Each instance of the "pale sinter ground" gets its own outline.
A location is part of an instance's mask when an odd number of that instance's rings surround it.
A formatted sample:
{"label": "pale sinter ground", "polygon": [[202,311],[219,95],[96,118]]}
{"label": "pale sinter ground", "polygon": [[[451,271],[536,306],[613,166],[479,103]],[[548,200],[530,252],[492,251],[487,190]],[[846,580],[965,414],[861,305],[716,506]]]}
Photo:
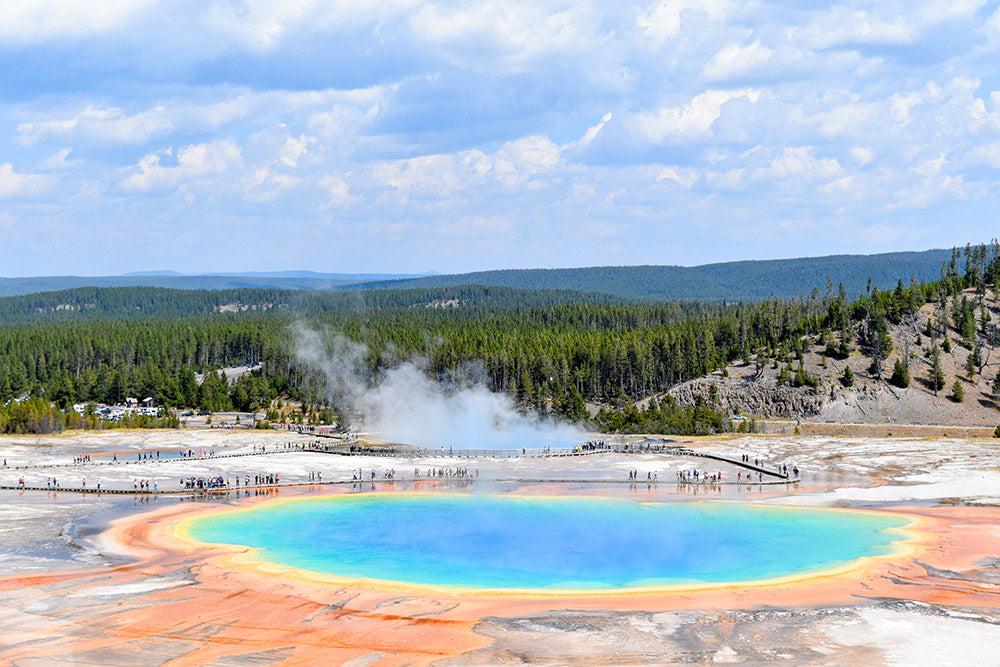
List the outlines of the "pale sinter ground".
{"label": "pale sinter ground", "polygon": [[[454,662],[463,664],[504,661],[564,662],[571,659],[613,663],[704,662],[756,662],[783,659],[794,663],[835,664],[850,662],[905,664],[995,663],[1000,644],[1000,616],[991,610],[948,608],[913,602],[868,600],[849,607],[645,613],[551,611],[543,617],[484,619],[476,631],[495,640],[489,648]],[[174,491],[184,477],[278,474],[282,483],[308,483],[310,473],[321,473],[324,482],[348,482],[359,469],[368,476],[394,469],[402,489],[418,468],[466,466],[480,471],[474,489],[509,488],[517,480],[619,483],[628,494],[628,470],[638,470],[637,494],[653,492],[665,500],[681,495],[736,500],[746,495],[746,486],[682,487],[675,482],[677,469],[723,470],[725,480],[735,481],[737,469],[712,461],[664,455],[601,455],[565,458],[466,459],[459,456],[425,458],[343,457],[311,452],[252,454],[261,444],[273,452],[288,443],[311,442],[312,438],[281,432],[185,430],[148,432],[109,432],[42,438],[0,437],[0,454],[10,466],[0,471],[0,484],[11,485],[23,476],[27,485],[43,485],[54,475],[63,486],[77,486],[84,475],[91,487],[100,478],[103,489],[132,489],[134,479],[154,479],[159,489]],[[1000,504],[1000,470],[997,465],[998,441],[746,436],[695,442],[690,446],[736,457],[743,453],[770,462],[786,462],[802,469],[802,487],[817,489],[769,499],[763,502],[820,506],[884,507],[899,504],[935,505],[942,501],[981,504]],[[113,551],[97,537],[109,518],[189,497],[173,495],[130,496],[0,491],[0,566],[8,575],[121,564],[126,557]],[[152,578],[144,585],[52,594],[41,603],[23,604],[10,592],[0,593],[0,624],[11,629],[43,622],[47,609],[86,606],[87,596],[126,601],[155,589],[190,584],[187,580]],[[90,453],[93,461],[108,459],[97,454],[115,452],[120,460],[134,460],[136,451],[215,450],[216,459],[73,465],[73,457]],[[1000,585],[995,555],[984,554],[984,560]],[[22,465],[61,465],[57,468],[15,470]],[[647,474],[657,476],[653,488],[646,484]],[[223,454],[249,454],[222,459]]]}

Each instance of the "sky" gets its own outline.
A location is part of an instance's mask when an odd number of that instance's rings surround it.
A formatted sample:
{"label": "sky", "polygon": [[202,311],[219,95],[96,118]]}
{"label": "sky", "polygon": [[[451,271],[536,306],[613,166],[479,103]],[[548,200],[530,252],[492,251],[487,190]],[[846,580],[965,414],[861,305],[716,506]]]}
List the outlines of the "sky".
{"label": "sky", "polygon": [[380,273],[459,272],[485,269],[654,264],[694,265],[722,261],[939,248],[988,241],[997,234],[1000,197],[1000,12],[997,0],[790,1],[664,0],[631,4],[587,1],[243,0],[6,0],[0,25],[0,276],[103,275],[149,270],[204,272],[291,270]]}

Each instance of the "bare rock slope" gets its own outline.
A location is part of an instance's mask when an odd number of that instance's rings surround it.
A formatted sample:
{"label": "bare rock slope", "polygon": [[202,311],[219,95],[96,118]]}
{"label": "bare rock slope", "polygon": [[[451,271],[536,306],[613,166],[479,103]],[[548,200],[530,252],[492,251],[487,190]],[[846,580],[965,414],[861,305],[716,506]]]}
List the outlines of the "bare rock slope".
{"label": "bare rock slope", "polygon": [[[940,362],[944,377],[944,385],[935,392],[931,382],[930,339],[903,324],[890,328],[893,346],[880,377],[868,371],[872,360],[856,344],[847,358],[828,357],[816,338],[811,339],[802,357],[802,367],[816,382],[816,387],[797,386],[779,380],[782,369],[789,367],[794,373],[800,363],[794,359],[770,361],[759,372],[752,364],[739,360],[725,370],[672,387],[667,393],[683,405],[692,405],[699,396],[715,404],[730,415],[767,418],[780,418],[828,423],[969,425],[994,426],[1000,422],[1000,395],[993,394],[992,385],[1000,369],[1000,350],[982,349],[988,360],[980,372],[969,374],[966,363],[971,351],[962,345],[957,331],[949,327],[947,335],[951,351],[940,351]],[[889,383],[893,365],[908,350],[908,370],[913,378],[908,388],[900,388]],[[1000,322],[1000,300],[991,292],[982,303],[993,322]],[[929,319],[934,319],[937,305],[929,302],[919,311],[917,319],[921,332]],[[855,377],[852,387],[845,386],[843,375],[848,366]],[[964,395],[960,401],[952,390],[957,381]],[[937,338],[935,342],[941,348],[945,339]],[[971,300],[974,296],[971,291],[963,295]]]}

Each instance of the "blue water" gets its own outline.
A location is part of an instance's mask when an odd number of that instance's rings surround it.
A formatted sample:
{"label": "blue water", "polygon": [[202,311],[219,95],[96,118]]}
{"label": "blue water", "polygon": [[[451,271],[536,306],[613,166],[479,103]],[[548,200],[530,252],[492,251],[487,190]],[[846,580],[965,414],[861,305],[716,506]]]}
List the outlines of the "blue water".
{"label": "blue water", "polygon": [[729,503],[639,503],[627,500],[557,497],[435,495],[431,494],[369,494],[289,501],[196,518],[188,527],[190,536],[200,541],[256,547],[260,559],[307,570],[351,578],[370,578],[430,585],[496,589],[513,588],[570,589],[620,588],[697,582],[710,583],[756,580],[823,570],[863,557],[888,553],[902,534],[892,529],[908,523],[903,517],[819,509],[779,508]]}

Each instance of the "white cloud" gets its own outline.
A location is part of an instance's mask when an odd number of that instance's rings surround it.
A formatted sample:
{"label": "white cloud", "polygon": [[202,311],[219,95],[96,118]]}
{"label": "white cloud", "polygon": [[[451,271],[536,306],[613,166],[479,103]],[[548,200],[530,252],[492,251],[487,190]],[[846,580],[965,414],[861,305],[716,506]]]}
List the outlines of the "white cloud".
{"label": "white cloud", "polygon": [[280,151],[280,162],[284,165],[290,167],[296,167],[299,159],[308,152],[308,146],[315,142],[314,138],[301,135],[297,138],[289,137],[283,145]]}
{"label": "white cloud", "polygon": [[689,168],[669,167],[664,167],[656,178],[656,182],[669,181],[673,181],[689,189],[697,180],[699,175],[697,170]]}
{"label": "white cloud", "polygon": [[84,165],[85,161],[81,159],[67,159],[73,150],[66,148],[61,150],[39,163],[38,168],[47,171],[60,171],[78,168]]}
{"label": "white cloud", "polygon": [[399,201],[406,203],[413,196],[423,200],[439,200],[457,196],[471,188],[483,186],[493,187],[498,185],[504,190],[535,189],[541,184],[534,179],[555,168],[561,159],[561,149],[547,137],[528,136],[505,143],[491,155],[475,149],[448,155],[430,155],[400,160],[376,163],[367,170],[363,181],[373,188],[389,188],[399,196]]}
{"label": "white cloud", "polygon": [[759,40],[745,46],[734,44],[729,45],[719,50],[705,66],[702,72],[702,77],[709,81],[721,81],[731,79],[748,73],[767,63],[774,52],[770,49],[761,45]]}
{"label": "white cloud", "polygon": [[781,155],[777,156],[763,169],[758,172],[757,177],[769,180],[784,180],[788,179],[803,180],[829,180],[843,175],[843,169],[837,160],[832,158],[816,158],[813,153],[814,148],[810,146],[786,147]]}
{"label": "white cloud", "polygon": [[613,114],[609,112],[602,116],[600,120],[596,125],[589,127],[582,137],[578,140],[569,143],[563,147],[564,150],[578,148],[585,148],[591,144],[607,123],[611,121]]}
{"label": "white cloud", "polygon": [[456,156],[446,155],[429,155],[402,160],[375,164],[367,171],[372,183],[377,188],[390,188],[398,193],[400,201],[405,203],[411,196],[442,198],[460,190],[463,183],[460,161]]}
{"label": "white cloud", "polygon": [[559,160],[561,152],[559,147],[547,137],[535,135],[522,138],[506,143],[497,153],[498,159],[509,160],[519,172],[525,175],[532,175],[544,172],[553,167]]}
{"label": "white cloud", "polygon": [[165,135],[174,127],[163,106],[157,106],[150,110],[129,116],[120,108],[87,105],[84,109],[67,116],[61,114],[49,119],[22,123],[18,125],[15,141],[21,145],[31,145],[53,138],[64,140],[69,137],[118,144],[145,144],[153,137]]}
{"label": "white cloud", "polygon": [[986,0],[956,0],[948,2],[940,2],[936,0],[910,0],[906,3],[890,2],[872,4],[856,1],[837,4],[830,9],[816,14],[813,22],[797,32],[812,49],[824,49],[853,44],[880,45],[911,44],[927,36],[933,28],[949,21],[973,19]]}
{"label": "white cloud", "polygon": [[332,135],[347,130],[354,132],[371,118],[371,111],[394,88],[378,86],[359,90],[281,91],[256,92],[245,88],[210,91],[218,98],[205,101],[163,99],[146,109],[130,114],[120,107],[89,103],[78,109],[31,114],[31,120],[18,124],[15,142],[24,147],[50,140],[71,141],[108,145],[142,145],[177,132],[199,132],[214,131],[245,119],[292,114],[308,114],[309,124]]}
{"label": "white cloud", "polygon": [[244,199],[251,202],[258,203],[272,202],[285,195],[290,191],[303,184],[303,179],[290,174],[278,172],[264,167],[259,167],[246,174],[243,180]]}
{"label": "white cloud", "polygon": [[44,174],[28,174],[15,172],[12,163],[2,163],[0,167],[0,198],[7,199],[27,197],[33,197],[43,193],[53,184],[53,178]]}
{"label": "white cloud", "polygon": [[541,3],[513,0],[502,3],[483,1],[447,6],[437,3],[425,3],[410,20],[414,37],[446,54],[463,66],[484,61],[489,62],[493,68],[500,66],[517,70],[543,59],[586,53],[596,48],[604,41],[587,4],[565,4],[550,8]]}
{"label": "white cloud", "polygon": [[222,174],[231,169],[241,165],[241,151],[231,140],[219,140],[214,142],[185,146],[177,151],[175,166],[163,166],[162,159],[170,155],[172,151],[166,151],[162,154],[150,154],[142,158],[121,183],[122,190],[134,192],[147,192],[171,190],[186,182]]}
{"label": "white cloud", "polygon": [[682,21],[685,15],[695,12],[702,13],[712,20],[721,20],[732,5],[726,0],[660,0],[655,6],[646,11],[641,11],[636,18],[636,23],[653,43],[659,45],[668,39],[676,36],[680,33]]}
{"label": "white cloud", "polygon": [[983,31],[991,41],[992,45],[1000,44],[1000,7],[998,7],[989,17],[984,26]]}
{"label": "white cloud", "polygon": [[326,205],[330,207],[340,208],[348,206],[357,198],[350,193],[350,187],[343,177],[336,175],[326,175],[320,178],[320,185],[327,195]]}
{"label": "white cloud", "polygon": [[661,143],[672,140],[687,141],[710,136],[713,123],[720,117],[723,105],[736,98],[745,98],[755,103],[758,99],[760,92],[753,89],[731,90],[708,90],[695,96],[689,103],[681,107],[667,107],[634,115],[635,127],[640,138],[651,143]]}
{"label": "white cloud", "polygon": [[60,39],[96,36],[120,29],[155,4],[158,0],[90,0],[83,2],[76,0],[12,0],[3,4],[3,19],[0,23],[0,40],[6,45],[22,45]]}
{"label": "white cloud", "polygon": [[858,164],[862,166],[865,166],[869,164],[873,161],[874,157],[873,151],[867,148],[861,147],[853,147],[850,151],[851,155]]}

